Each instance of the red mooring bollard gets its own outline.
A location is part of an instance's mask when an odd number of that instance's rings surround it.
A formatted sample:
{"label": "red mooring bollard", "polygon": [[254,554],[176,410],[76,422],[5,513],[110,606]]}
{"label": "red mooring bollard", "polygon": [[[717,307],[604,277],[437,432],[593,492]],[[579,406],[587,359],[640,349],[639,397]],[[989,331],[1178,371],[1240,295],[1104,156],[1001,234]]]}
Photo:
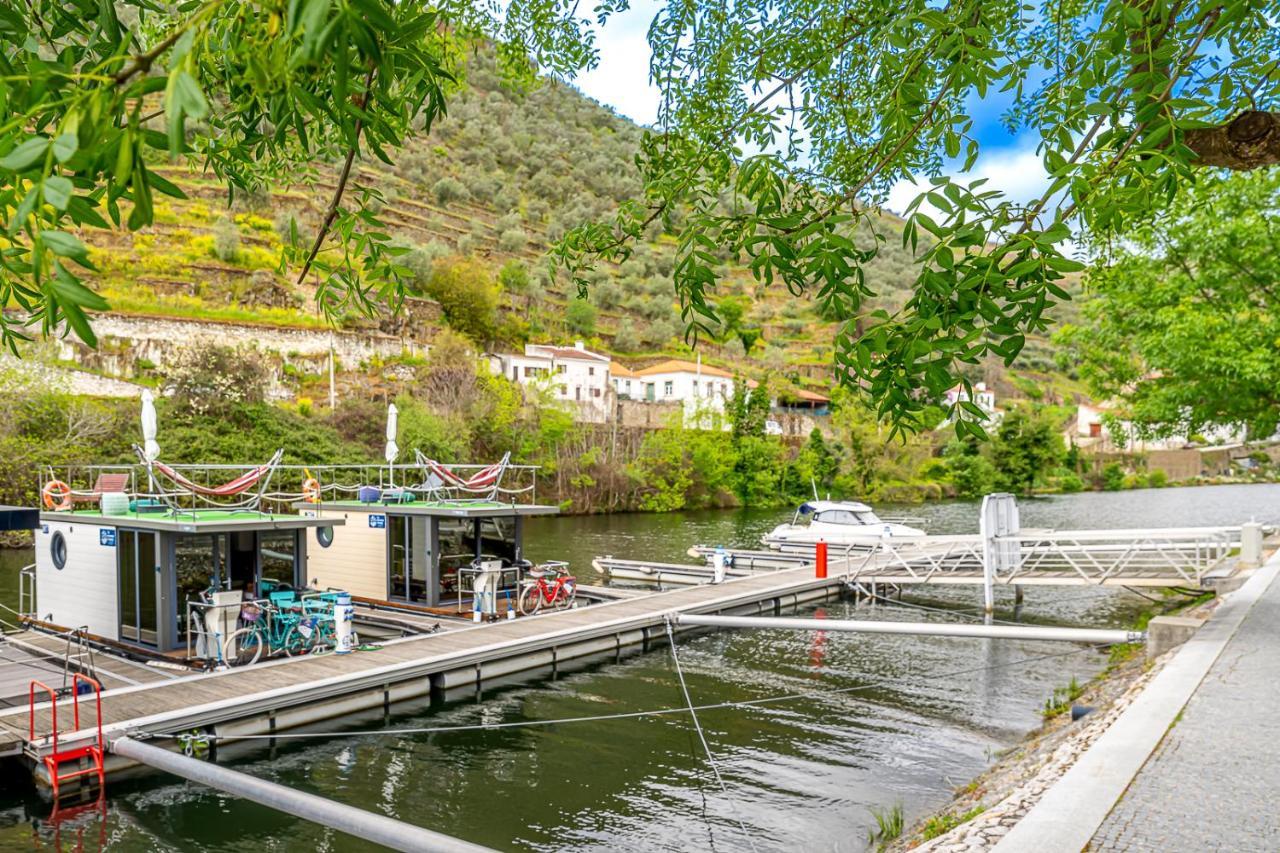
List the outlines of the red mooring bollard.
{"label": "red mooring bollard", "polygon": [[815,547],[815,574],[816,578],[827,578],[828,558],[828,548],[826,542],[820,540]]}

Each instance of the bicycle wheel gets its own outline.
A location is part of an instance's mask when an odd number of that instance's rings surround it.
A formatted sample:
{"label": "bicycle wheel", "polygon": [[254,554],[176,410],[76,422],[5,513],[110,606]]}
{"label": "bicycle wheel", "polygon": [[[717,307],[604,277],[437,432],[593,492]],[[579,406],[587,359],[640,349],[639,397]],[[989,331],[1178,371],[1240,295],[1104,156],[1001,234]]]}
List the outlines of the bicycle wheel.
{"label": "bicycle wheel", "polygon": [[290,626],[285,633],[280,650],[286,658],[307,653],[310,649],[316,637],[314,628],[309,636],[304,636],[296,624]]}
{"label": "bicycle wheel", "polygon": [[223,644],[223,659],[230,666],[241,666],[250,665],[257,662],[262,655],[264,645],[261,631],[255,627],[246,627],[238,630],[229,635]]}
{"label": "bicycle wheel", "polygon": [[518,600],[518,607],[519,611],[522,615],[529,616],[537,614],[543,603],[543,597],[540,588],[535,584],[530,584],[523,589]]}

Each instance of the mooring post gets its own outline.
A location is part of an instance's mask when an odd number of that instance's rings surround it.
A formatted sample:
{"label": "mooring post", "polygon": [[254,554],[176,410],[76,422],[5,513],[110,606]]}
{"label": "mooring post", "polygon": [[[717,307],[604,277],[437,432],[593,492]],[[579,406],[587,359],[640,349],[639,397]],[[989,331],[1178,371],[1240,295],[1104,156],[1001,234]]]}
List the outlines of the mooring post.
{"label": "mooring post", "polygon": [[815,546],[815,577],[821,579],[827,578],[828,574],[828,544],[823,540],[819,540]]}

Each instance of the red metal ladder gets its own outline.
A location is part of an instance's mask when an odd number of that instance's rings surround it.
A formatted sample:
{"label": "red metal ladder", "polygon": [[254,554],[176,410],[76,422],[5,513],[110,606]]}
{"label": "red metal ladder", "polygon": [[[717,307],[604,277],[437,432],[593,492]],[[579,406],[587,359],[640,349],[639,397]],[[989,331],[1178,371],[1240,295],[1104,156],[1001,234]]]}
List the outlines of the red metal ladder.
{"label": "red metal ladder", "polygon": [[[74,716],[74,731],[80,731],[79,697],[81,682],[91,687],[95,696],[97,737],[95,743],[60,751],[58,744],[60,734],[57,719],[58,701],[56,692],[43,682],[31,680],[29,691],[29,741],[34,749],[36,742],[36,710],[35,706],[36,688],[41,688],[50,697],[51,733],[41,738],[51,738],[51,752],[41,758],[48,772],[55,808],[59,799],[61,783],[92,775],[97,777],[99,790],[105,789],[104,757],[104,743],[102,730],[101,685],[94,679],[76,672],[72,680],[72,689]],[[60,769],[64,764],[80,762],[85,759],[89,759],[89,766],[64,773]]]}

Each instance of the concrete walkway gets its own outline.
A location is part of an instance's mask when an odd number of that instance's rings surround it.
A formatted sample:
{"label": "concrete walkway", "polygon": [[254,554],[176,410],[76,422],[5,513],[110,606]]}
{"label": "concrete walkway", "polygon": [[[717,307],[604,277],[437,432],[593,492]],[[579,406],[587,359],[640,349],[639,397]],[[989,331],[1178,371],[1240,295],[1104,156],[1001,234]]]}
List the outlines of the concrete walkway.
{"label": "concrete walkway", "polygon": [[1124,851],[1280,850],[1276,809],[1267,806],[1280,790],[1280,641],[1280,561],[1279,552],[1242,587],[1224,599],[1211,620],[1169,660],[1132,704],[1047,792],[996,847],[999,852],[1076,853],[1081,850]]}
{"label": "concrete walkway", "polygon": [[1272,582],[1252,608],[1176,721],[1093,838],[1089,849],[1101,851],[1271,851],[1280,850],[1280,810],[1276,808],[1280,790],[1280,582]]}

